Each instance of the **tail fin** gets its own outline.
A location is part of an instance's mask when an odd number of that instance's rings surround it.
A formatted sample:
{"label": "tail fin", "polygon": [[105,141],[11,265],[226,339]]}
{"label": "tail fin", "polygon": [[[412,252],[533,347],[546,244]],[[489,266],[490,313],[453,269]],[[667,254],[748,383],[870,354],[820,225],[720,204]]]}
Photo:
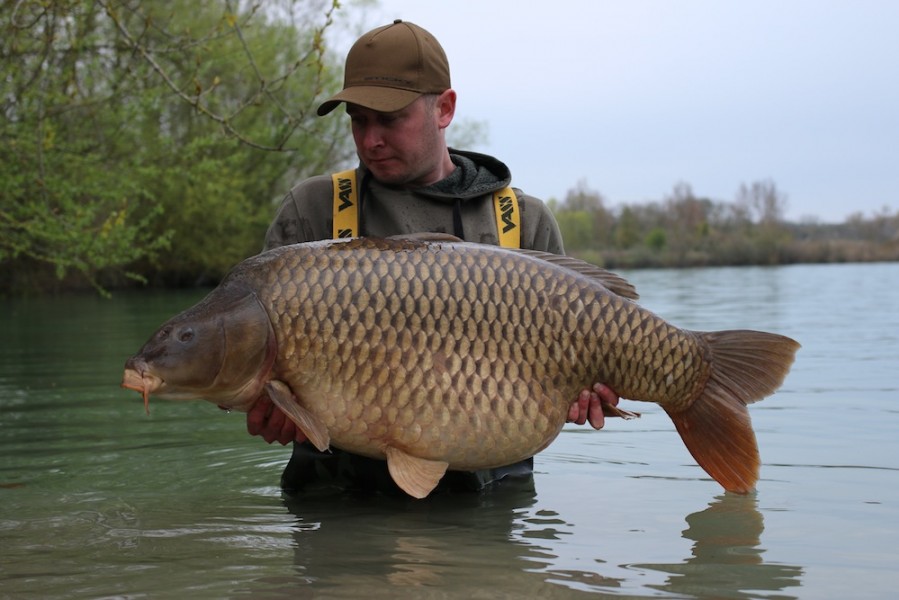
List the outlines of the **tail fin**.
{"label": "tail fin", "polygon": [[788,337],[768,333],[743,330],[697,333],[710,349],[711,374],[701,394],[686,409],[666,408],[686,446],[699,465],[728,491],[745,494],[753,490],[758,479],[760,462],[757,444],[746,405],[770,395],[781,385],[788,372],[800,345]]}

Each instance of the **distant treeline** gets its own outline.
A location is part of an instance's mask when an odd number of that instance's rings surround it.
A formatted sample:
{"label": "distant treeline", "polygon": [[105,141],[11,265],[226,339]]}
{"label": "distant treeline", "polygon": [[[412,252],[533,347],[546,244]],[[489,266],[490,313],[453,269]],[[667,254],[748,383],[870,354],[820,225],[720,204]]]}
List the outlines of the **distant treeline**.
{"label": "distant treeline", "polygon": [[809,263],[899,261],[899,210],[866,216],[859,213],[840,224],[825,224],[813,222],[793,223],[782,220],[787,200],[773,181],[767,180],[741,185],[733,202],[714,201],[694,195],[690,186],[684,183],[677,184],[670,195],[661,201],[625,205],[610,209],[599,193],[585,188],[582,183],[570,191],[562,202],[551,201],[550,205],[560,225],[567,253],[609,269],[760,265]]}

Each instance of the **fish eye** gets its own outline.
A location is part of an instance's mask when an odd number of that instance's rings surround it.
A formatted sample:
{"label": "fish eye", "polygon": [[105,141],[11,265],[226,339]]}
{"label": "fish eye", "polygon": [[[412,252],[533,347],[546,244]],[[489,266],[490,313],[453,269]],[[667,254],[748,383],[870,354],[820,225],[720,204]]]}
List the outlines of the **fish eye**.
{"label": "fish eye", "polygon": [[181,332],[179,336],[179,341],[186,343],[191,341],[194,337],[194,333],[193,329],[189,328]]}

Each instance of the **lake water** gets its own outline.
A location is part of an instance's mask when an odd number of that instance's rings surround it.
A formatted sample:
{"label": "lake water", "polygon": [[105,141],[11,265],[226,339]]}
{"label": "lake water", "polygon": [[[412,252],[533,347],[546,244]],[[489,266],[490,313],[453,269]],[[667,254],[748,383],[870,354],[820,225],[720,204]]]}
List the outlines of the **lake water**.
{"label": "lake water", "polygon": [[119,388],[123,363],[164,319],[197,300],[203,292],[117,293],[112,300],[84,296],[0,301],[0,598],[578,598],[884,598],[894,596],[899,582],[899,264],[623,271],[641,292],[643,304],[679,326],[697,329],[754,328],[784,333],[803,343],[793,370],[779,393],[750,407],[764,462],[757,493],[744,497],[725,493],[694,464],[664,413],[653,405],[627,402],[622,406],[644,412],[639,421],[612,420],[602,432],[572,425],[537,459],[533,487],[503,488],[484,494],[441,496],[422,501],[325,495],[288,502],[276,485],[290,451],[245,434],[245,416],[226,413],[205,402],[152,404],[148,418],[137,394]]}

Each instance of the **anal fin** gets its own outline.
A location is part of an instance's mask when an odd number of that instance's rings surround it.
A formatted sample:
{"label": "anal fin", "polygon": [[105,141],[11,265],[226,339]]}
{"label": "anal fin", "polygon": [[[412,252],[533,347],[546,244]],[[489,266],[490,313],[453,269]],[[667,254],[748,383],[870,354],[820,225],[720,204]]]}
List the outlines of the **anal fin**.
{"label": "anal fin", "polygon": [[302,406],[286,384],[278,380],[270,380],[265,387],[272,402],[288,416],[306,436],[311,443],[321,452],[328,450],[330,442],[330,437],[327,428],[320,419]]}
{"label": "anal fin", "polygon": [[388,446],[385,450],[389,471],[395,483],[409,495],[419,499],[425,498],[436,486],[445,473],[448,467],[448,462],[424,459],[412,456],[401,450],[394,447]]}
{"label": "anal fin", "polygon": [[636,412],[623,409],[606,403],[602,403],[601,406],[604,417],[619,417],[625,420],[628,420],[641,417],[641,413]]}

